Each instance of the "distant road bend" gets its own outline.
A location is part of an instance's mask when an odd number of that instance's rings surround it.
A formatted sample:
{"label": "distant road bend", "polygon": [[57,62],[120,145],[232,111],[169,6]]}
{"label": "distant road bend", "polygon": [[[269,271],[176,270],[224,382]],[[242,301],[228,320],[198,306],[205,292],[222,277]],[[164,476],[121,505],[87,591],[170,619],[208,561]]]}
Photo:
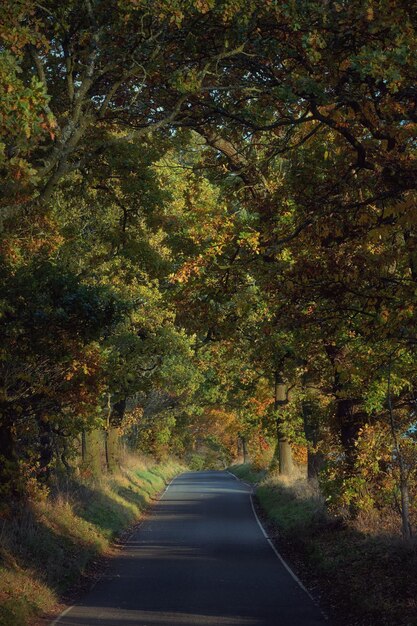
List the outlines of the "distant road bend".
{"label": "distant road bend", "polygon": [[183,474],[175,479],[144,523],[135,531],[112,564],[111,570],[82,601],[52,623],[56,626],[299,626],[322,626],[326,624],[319,610],[277,557],[261,530],[254,515],[249,495],[250,489],[227,472],[197,472]]}

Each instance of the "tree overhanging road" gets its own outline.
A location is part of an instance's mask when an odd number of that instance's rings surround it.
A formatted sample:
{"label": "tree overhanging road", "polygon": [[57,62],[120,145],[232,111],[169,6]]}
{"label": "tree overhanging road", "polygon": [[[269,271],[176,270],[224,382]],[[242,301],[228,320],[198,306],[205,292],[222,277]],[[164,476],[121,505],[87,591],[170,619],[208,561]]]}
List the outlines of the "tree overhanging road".
{"label": "tree overhanging road", "polygon": [[151,515],[130,538],[113,564],[111,570],[80,603],[53,623],[60,626],[183,626],[187,625],[202,626],[228,625],[245,626],[324,626],[325,622],[319,610],[278,559],[263,535],[253,514],[248,488],[225,472],[185,473],[175,479],[153,510]]}

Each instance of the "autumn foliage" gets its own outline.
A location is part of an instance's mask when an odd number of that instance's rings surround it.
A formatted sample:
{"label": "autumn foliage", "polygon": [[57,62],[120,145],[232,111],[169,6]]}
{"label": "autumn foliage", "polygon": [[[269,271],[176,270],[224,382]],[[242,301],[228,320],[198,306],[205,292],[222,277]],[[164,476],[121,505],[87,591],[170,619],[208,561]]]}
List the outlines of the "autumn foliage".
{"label": "autumn foliage", "polygon": [[396,522],[407,540],[416,524],[416,314],[417,273],[416,190],[416,18],[413,3],[363,0],[354,2],[143,1],[34,2],[23,0],[0,8],[0,143],[1,217],[0,488],[8,503],[24,497],[27,481],[49,485],[58,472],[115,470],[120,446],[143,450],[159,458],[173,452],[201,466],[223,467],[241,455],[288,475],[301,472],[320,484],[329,506],[348,520],[366,510]]}

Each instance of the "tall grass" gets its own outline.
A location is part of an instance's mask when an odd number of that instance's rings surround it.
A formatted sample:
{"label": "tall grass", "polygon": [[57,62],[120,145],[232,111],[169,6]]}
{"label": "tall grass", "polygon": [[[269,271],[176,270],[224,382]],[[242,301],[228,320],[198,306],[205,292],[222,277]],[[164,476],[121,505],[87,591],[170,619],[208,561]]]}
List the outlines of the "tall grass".
{"label": "tall grass", "polygon": [[56,485],[48,496],[38,497],[14,510],[13,515],[0,521],[0,626],[25,626],[38,614],[50,612],[57,603],[60,595],[83,576],[89,563],[108,548],[112,539],[139,518],[153,497],[161,491],[169,480],[185,469],[177,462],[171,460],[159,465],[149,460],[132,457],[125,460],[123,468],[115,475],[105,476],[99,481],[84,479],[68,479]]}
{"label": "tall grass", "polygon": [[379,517],[380,525],[372,525],[364,514],[352,521],[330,515],[317,485],[300,478],[292,481],[284,480],[275,474],[265,474],[259,482],[259,473],[255,472],[248,465],[229,468],[239,477],[257,483],[256,495],[266,520],[269,524],[269,535],[274,536],[279,549],[295,568],[305,584],[320,591],[325,609],[330,612],[333,625],[353,626],[417,626],[417,542],[404,543],[398,536],[389,533],[390,519],[387,524]]}
{"label": "tall grass", "polygon": [[256,484],[265,478],[267,472],[263,469],[259,470],[254,469],[249,463],[244,464],[240,464],[229,467],[229,471],[236,475],[239,478],[244,481]]}

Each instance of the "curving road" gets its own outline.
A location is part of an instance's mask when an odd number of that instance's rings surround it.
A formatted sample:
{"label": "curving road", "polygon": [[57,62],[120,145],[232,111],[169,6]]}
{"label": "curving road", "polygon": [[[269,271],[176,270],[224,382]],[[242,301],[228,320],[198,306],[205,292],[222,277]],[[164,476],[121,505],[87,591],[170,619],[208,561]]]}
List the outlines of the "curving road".
{"label": "curving road", "polygon": [[152,511],[150,516],[134,533],[114,561],[111,570],[78,605],[74,606],[54,622],[55,626],[201,626],[324,626],[326,622],[312,601],[281,563],[263,534],[254,515],[250,499],[250,489],[226,472],[198,472],[184,474],[175,479]]}

